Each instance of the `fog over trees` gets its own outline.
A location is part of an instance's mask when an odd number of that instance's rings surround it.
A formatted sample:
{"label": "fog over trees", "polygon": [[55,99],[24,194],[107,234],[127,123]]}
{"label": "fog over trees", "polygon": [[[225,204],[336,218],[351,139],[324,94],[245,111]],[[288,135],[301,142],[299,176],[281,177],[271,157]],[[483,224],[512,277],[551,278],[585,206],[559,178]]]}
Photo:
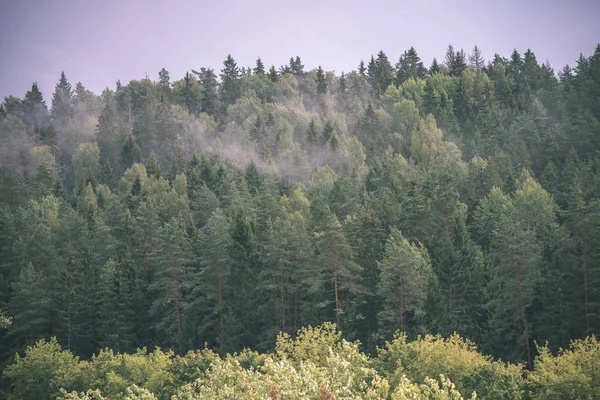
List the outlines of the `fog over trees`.
{"label": "fog over trees", "polygon": [[491,56],[493,49],[462,50],[451,45],[427,67],[414,47],[390,56],[382,50],[357,62],[355,71],[334,72],[323,65],[308,71],[298,55],[281,65],[240,65],[228,54],[220,70],[194,65],[183,77],[172,77],[163,67],[156,76],[117,84],[96,95],[62,72],[53,93],[41,93],[36,82],[22,97],[8,96],[0,105],[0,365],[0,399],[42,399],[405,398],[503,398],[600,398],[600,347],[594,336],[600,331],[600,48],[557,70],[537,60],[534,51]]}

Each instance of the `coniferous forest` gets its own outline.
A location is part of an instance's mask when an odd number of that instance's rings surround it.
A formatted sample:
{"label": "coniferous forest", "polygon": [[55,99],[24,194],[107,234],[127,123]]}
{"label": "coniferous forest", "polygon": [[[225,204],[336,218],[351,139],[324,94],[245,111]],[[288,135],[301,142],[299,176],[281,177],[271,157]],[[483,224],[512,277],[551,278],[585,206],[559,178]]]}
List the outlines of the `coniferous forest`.
{"label": "coniferous forest", "polygon": [[600,332],[600,47],[556,72],[529,50],[485,59],[477,46],[470,53],[449,46],[445,55],[425,66],[414,47],[390,58],[382,51],[362,61],[349,73],[335,73],[320,67],[309,71],[297,55],[281,66],[240,66],[228,55],[219,71],[201,66],[173,80],[164,68],[154,77],[121,82],[97,95],[62,73],[52,94],[42,94],[35,82],[23,97],[6,96],[0,108],[0,398],[15,399],[453,399],[477,397],[496,399],[600,399],[600,347],[594,335]]}

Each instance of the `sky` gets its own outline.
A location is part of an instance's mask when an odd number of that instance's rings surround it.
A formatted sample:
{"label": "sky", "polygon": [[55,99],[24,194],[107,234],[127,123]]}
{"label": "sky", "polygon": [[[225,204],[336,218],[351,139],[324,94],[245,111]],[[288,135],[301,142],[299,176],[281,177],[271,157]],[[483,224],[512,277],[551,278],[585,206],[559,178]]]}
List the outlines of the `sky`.
{"label": "sky", "polygon": [[372,0],[320,1],[222,0],[0,0],[0,99],[7,95],[22,97],[36,80],[48,104],[62,70],[74,86],[77,81],[98,94],[106,87],[114,88],[118,78],[123,82],[148,76],[156,81],[159,69],[165,67],[173,80],[181,79],[186,71],[204,66],[220,70],[227,55],[231,54],[240,66],[253,66],[258,55],[267,66],[286,64],[291,56],[300,56],[306,69],[322,66],[337,73],[356,69],[359,62],[383,49],[393,63],[409,46],[414,46],[427,66],[434,58],[443,59],[448,43],[469,53],[476,44],[490,60],[495,52],[508,58],[515,47],[521,54],[531,47],[540,63],[547,61],[557,70],[566,64],[574,65],[580,53],[591,55],[600,40],[600,0],[506,0],[496,1]]}

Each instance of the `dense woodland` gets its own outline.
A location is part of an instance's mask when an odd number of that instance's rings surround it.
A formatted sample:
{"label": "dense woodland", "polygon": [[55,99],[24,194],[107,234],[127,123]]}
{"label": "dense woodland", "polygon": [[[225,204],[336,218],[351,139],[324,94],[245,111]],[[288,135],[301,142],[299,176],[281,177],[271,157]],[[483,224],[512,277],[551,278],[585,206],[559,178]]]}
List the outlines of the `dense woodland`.
{"label": "dense woodland", "polygon": [[[426,67],[412,46],[395,61],[381,51],[349,73],[305,69],[299,56],[278,68],[265,66],[259,57],[254,67],[241,67],[228,55],[220,73],[204,66],[173,82],[167,72],[107,88],[99,96],[61,75],[48,106],[35,82],[23,98],[8,96],[0,106],[0,316],[0,368],[5,369],[0,398],[100,398],[100,393],[68,394],[59,390],[103,389],[108,398],[124,398],[127,386],[131,399],[168,398],[182,388],[178,399],[234,397],[219,391],[227,379],[249,398],[296,398],[276,392],[282,388],[306,387],[305,398],[408,398],[411,389],[427,398],[453,385],[438,375],[446,373],[464,397],[487,390],[488,398],[517,398],[526,392],[532,399],[551,369],[575,354],[588,362],[571,361],[593,397],[600,386],[597,334],[600,330],[600,44],[593,53],[556,72],[529,50],[485,60],[477,47],[469,54],[449,46],[445,58]],[[326,323],[335,323],[348,343],[328,324],[292,339],[300,327]],[[34,382],[43,383],[38,392],[27,392],[22,382]],[[127,364],[131,370],[147,378],[123,378]],[[449,359],[428,368],[425,358]],[[571,346],[574,352],[555,357],[557,349]],[[508,385],[497,389],[490,382]]]}

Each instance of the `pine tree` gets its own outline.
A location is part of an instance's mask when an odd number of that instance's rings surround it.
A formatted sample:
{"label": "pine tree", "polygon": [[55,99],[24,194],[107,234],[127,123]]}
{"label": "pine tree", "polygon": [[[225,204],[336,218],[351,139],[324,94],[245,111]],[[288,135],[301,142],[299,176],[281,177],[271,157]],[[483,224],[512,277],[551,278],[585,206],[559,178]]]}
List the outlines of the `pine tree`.
{"label": "pine tree", "polygon": [[172,217],[166,224],[159,229],[156,239],[154,249],[150,256],[155,271],[153,283],[148,288],[154,294],[150,314],[156,318],[154,327],[162,342],[168,345],[177,345],[181,338],[184,313],[187,303],[187,290],[192,277],[190,266],[191,259],[190,244],[183,223]]}
{"label": "pine tree", "polygon": [[186,108],[189,113],[195,116],[198,115],[202,108],[201,100],[199,95],[198,84],[197,82],[189,72],[186,72],[184,79],[184,83],[181,95],[183,104]]}
{"label": "pine tree", "polygon": [[13,346],[20,350],[24,346],[31,345],[41,338],[48,334],[50,330],[53,302],[50,296],[47,276],[41,271],[36,271],[31,262],[26,267],[22,269],[19,275],[12,285],[12,295],[8,307],[9,315],[13,316],[11,325],[7,334],[16,342]]}
{"label": "pine tree", "polygon": [[34,82],[30,91],[28,91],[25,95],[23,103],[23,107],[25,114],[25,121],[28,126],[29,130],[35,139],[39,140],[40,144],[55,147],[57,146],[56,135],[51,127],[49,113],[45,102],[36,82]]}
{"label": "pine tree", "polygon": [[363,60],[361,60],[358,67],[358,73],[364,78],[366,78],[366,74],[367,68],[366,68]]}
{"label": "pine tree", "polygon": [[434,58],[431,65],[429,69],[429,74],[432,75],[441,72],[440,67],[438,63],[436,58]]}
{"label": "pine tree", "polygon": [[268,229],[265,246],[265,265],[260,274],[260,282],[265,282],[261,285],[267,293],[267,314],[265,319],[273,321],[271,331],[265,334],[271,341],[278,331],[293,332],[302,324],[301,301],[303,297],[303,287],[302,282],[309,267],[314,253],[308,232],[306,228],[306,219],[297,214],[284,214],[274,221]]}
{"label": "pine tree", "polygon": [[226,322],[218,340],[223,351],[235,351],[252,344],[256,335],[260,330],[261,321],[258,315],[258,295],[257,278],[260,268],[254,226],[245,209],[240,206],[234,206],[231,212],[230,223],[230,234],[231,240],[228,254],[231,260],[230,272],[232,277],[228,308],[225,318]]}
{"label": "pine tree", "polygon": [[268,75],[269,78],[271,82],[277,82],[279,79],[279,75],[274,65],[272,65],[269,70]]}
{"label": "pine tree", "polygon": [[451,72],[453,68],[455,62],[456,54],[454,48],[452,44],[449,44],[445,55],[444,64],[448,71]]}
{"label": "pine tree", "polygon": [[385,53],[381,50],[377,55],[377,58],[375,62],[376,70],[376,85],[375,87],[377,96],[381,96],[387,89],[389,85],[393,83],[395,74],[393,68],[388,59]]}
{"label": "pine tree", "polygon": [[96,128],[96,139],[100,151],[101,163],[108,163],[113,167],[119,165],[122,135],[124,134],[124,127],[121,125],[117,115],[116,105],[111,92],[105,98],[105,106],[98,120],[98,124]]}
{"label": "pine tree", "polygon": [[99,344],[104,347],[109,347],[117,351],[132,351],[135,343],[135,308],[134,301],[136,288],[135,283],[135,275],[131,258],[128,254],[122,261],[112,259],[103,267],[99,282],[98,323]]}
{"label": "pine tree", "polygon": [[140,162],[142,158],[141,152],[137,143],[133,135],[128,135],[123,142],[121,149],[120,157],[120,161],[124,170],[130,167],[135,163]]}
{"label": "pine tree", "polygon": [[427,71],[413,46],[403,54],[396,65],[396,74],[395,83],[397,87],[407,80],[411,78],[418,79],[424,79]]}
{"label": "pine tree", "polygon": [[334,314],[336,323],[340,326],[341,320],[346,325],[353,316],[350,312],[355,295],[362,291],[360,283],[360,267],[354,262],[351,249],[341,225],[335,215],[327,209],[315,235],[315,243],[317,250],[317,261],[314,271],[306,278],[312,292],[325,290],[329,294],[325,296],[326,302],[334,304]]}
{"label": "pine tree", "polygon": [[148,176],[149,177],[153,177],[157,179],[160,178],[161,174],[161,168],[155,153],[152,151],[150,154],[146,163],[146,169]]}
{"label": "pine tree", "polygon": [[311,145],[315,146],[319,143],[320,137],[320,133],[318,130],[316,118],[312,117],[310,121],[307,128],[307,142]]}
{"label": "pine tree", "polygon": [[234,103],[239,97],[241,93],[241,88],[239,83],[240,79],[240,71],[234,59],[229,54],[224,63],[224,67],[221,71],[221,76],[220,97],[223,107],[226,107]]}
{"label": "pine tree", "polygon": [[264,75],[265,73],[265,68],[263,63],[260,57],[256,60],[256,65],[254,69],[253,70],[254,74],[259,75]]}
{"label": "pine tree", "polygon": [[56,86],[52,101],[51,117],[54,127],[61,132],[65,132],[74,113],[73,108],[73,93],[71,85],[66,77],[64,70],[61,74],[58,84]]}
{"label": "pine tree", "polygon": [[485,61],[481,53],[481,51],[477,45],[473,48],[472,54],[469,57],[469,64],[472,70],[479,71],[483,69],[485,65]]}
{"label": "pine tree", "polygon": [[340,76],[339,83],[339,92],[341,95],[341,96],[345,97],[347,90],[346,75],[343,71]]}
{"label": "pine tree", "polygon": [[317,70],[316,75],[317,93],[321,94],[322,95],[327,93],[328,86],[326,78],[325,73],[321,66],[319,66]]}
{"label": "pine tree", "polygon": [[414,329],[419,318],[423,316],[428,287],[434,276],[427,251],[422,244],[418,246],[409,242],[397,229],[393,228],[385,248],[385,256],[379,264],[381,271],[378,293],[383,299],[383,309],[379,314],[380,323],[382,328],[387,335],[399,328],[404,332]]}
{"label": "pine tree", "polygon": [[289,67],[292,74],[297,77],[301,77],[304,76],[304,65],[303,65],[299,56],[296,56],[294,60],[294,58],[290,58],[290,62]]}
{"label": "pine tree", "polygon": [[211,317],[204,316],[199,332],[206,332],[216,338],[219,334],[224,322],[224,315],[228,304],[229,290],[231,279],[231,261],[229,253],[232,244],[229,229],[229,222],[221,209],[216,209],[210,217],[206,225],[199,233],[199,244],[201,251],[200,257],[201,267],[197,283],[194,289],[194,294],[201,294],[206,300],[207,304],[202,306]]}

